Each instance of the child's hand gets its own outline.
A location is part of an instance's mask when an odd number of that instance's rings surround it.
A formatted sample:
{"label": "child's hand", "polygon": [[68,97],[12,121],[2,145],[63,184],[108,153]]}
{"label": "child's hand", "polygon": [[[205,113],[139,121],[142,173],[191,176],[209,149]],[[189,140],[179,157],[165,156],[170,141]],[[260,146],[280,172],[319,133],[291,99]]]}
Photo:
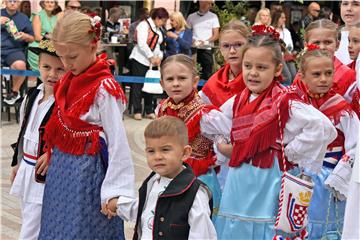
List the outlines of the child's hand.
{"label": "child's hand", "polygon": [[217,144],[217,147],[220,152],[221,153],[225,156],[229,158],[231,157],[231,155],[233,147],[231,144],[222,143],[218,143],[220,144]]}
{"label": "child's hand", "polygon": [[47,154],[48,153],[43,153],[45,154],[41,155],[38,159],[35,167],[36,171],[37,174],[41,174],[42,176],[46,176],[45,175],[48,169]]}
{"label": "child's hand", "polygon": [[111,218],[116,216],[117,214],[116,212],[117,208],[117,204],[118,198],[116,197],[117,198],[113,198],[106,203],[102,204],[102,207],[101,212],[105,215],[107,215],[108,219],[112,219]]}
{"label": "child's hand", "polygon": [[17,164],[17,165],[13,167],[11,171],[10,180],[11,184],[12,184],[16,176],[19,166],[19,164]]}

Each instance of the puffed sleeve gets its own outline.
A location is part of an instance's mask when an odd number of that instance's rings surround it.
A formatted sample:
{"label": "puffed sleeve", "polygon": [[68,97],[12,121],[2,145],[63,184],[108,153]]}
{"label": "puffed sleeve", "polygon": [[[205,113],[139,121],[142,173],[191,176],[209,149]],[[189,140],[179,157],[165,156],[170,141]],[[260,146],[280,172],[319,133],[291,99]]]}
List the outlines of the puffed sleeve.
{"label": "puffed sleeve", "polygon": [[210,212],[209,199],[210,201],[209,195],[207,191],[204,187],[200,186],[196,195],[192,206],[189,213],[188,223],[190,226],[189,236],[188,239],[209,239],[207,240],[213,239],[217,239],[215,228],[210,218]]}
{"label": "puffed sleeve", "polygon": [[107,144],[109,155],[108,167],[101,189],[101,201],[104,202],[112,198],[122,196],[132,198],[135,196],[134,189],[134,171],[131,153],[122,119],[125,106],[120,100],[116,100],[116,98],[108,93],[103,87],[101,87],[97,97],[96,102],[99,107],[100,118]]}
{"label": "puffed sleeve", "polygon": [[284,132],[285,154],[290,162],[298,164],[301,167],[312,172],[316,173],[320,172],[327,147],[336,137],[337,133],[335,128],[329,119],[319,111],[312,106],[296,101],[292,101],[291,104],[290,117],[285,126]]}

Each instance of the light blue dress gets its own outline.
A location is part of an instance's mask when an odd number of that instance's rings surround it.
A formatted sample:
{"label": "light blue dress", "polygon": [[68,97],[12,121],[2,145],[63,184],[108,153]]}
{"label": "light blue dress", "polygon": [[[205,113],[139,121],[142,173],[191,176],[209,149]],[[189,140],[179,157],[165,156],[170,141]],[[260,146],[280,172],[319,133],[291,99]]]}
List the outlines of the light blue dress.
{"label": "light blue dress", "polygon": [[[216,230],[218,235],[218,239],[272,239],[276,234],[274,226],[278,209],[279,195],[280,190],[282,173],[276,158],[272,167],[264,169],[254,166],[250,164],[244,163],[239,167],[234,168],[230,167],[224,189],[217,218],[215,224]],[[278,232],[281,236],[288,236],[286,233]]]}

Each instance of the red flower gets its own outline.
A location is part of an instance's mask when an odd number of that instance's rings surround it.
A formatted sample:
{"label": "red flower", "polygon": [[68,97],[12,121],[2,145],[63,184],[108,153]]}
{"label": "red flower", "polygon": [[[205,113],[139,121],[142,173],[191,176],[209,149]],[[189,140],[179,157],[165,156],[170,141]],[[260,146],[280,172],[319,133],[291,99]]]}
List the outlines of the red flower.
{"label": "red flower", "polygon": [[307,44],[306,47],[307,51],[319,50],[318,49],[320,50],[320,47],[318,45],[314,44]]}
{"label": "red flower", "polygon": [[272,36],[275,40],[279,40],[280,36],[279,32],[276,31],[276,29],[270,26],[262,25],[256,25],[252,26],[252,32],[253,36],[258,35],[262,35],[271,34]]}

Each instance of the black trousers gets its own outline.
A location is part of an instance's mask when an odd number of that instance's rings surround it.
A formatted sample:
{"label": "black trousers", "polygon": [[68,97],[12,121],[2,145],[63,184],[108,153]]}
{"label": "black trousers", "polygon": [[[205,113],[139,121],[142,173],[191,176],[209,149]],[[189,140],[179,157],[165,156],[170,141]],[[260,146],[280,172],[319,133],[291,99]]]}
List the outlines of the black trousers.
{"label": "black trousers", "polygon": [[[152,94],[142,92],[143,83],[134,83],[131,85],[130,92],[132,105],[134,114],[138,113],[142,113],[142,97],[144,97],[144,103],[145,113],[148,114],[154,113],[153,104],[153,100],[152,102],[153,97]],[[133,59],[131,59],[131,74],[134,76],[140,76],[145,77],[146,73],[149,69],[149,67],[140,63]]]}
{"label": "black trousers", "polygon": [[202,67],[201,74],[201,79],[208,80],[212,74],[213,70],[213,61],[212,50],[202,49],[198,49],[197,52],[197,62],[200,63],[201,67]]}

